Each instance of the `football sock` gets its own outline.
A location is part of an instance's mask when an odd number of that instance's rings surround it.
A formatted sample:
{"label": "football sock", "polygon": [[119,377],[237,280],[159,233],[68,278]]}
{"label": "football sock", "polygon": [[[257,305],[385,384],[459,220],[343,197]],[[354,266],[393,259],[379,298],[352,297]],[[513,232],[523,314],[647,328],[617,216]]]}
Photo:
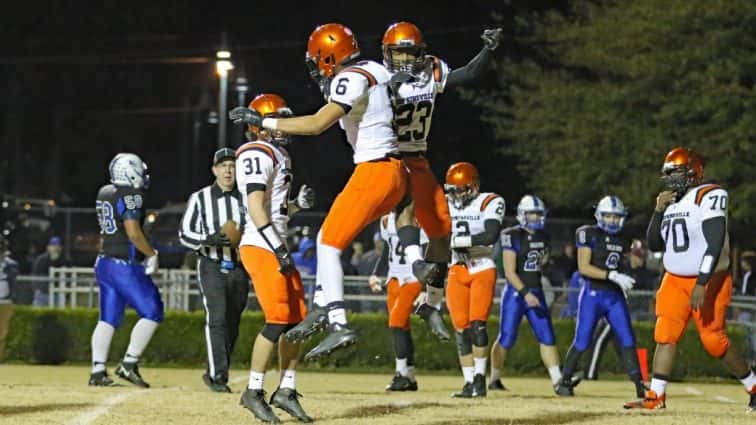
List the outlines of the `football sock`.
{"label": "football sock", "polygon": [[[109,349],[115,329],[113,326],[103,321],[99,321],[96,326],[92,334],[91,340],[92,360],[93,367],[92,372],[95,373],[105,369],[105,364],[107,360]],[[102,365],[102,369],[100,370],[98,366],[98,363]]]}
{"label": "football sock", "polygon": [[296,379],[296,371],[288,369],[284,370],[279,387],[282,388],[295,389]]}
{"label": "football sock", "polygon": [[491,370],[490,381],[495,381],[501,379],[501,370],[498,368],[492,368]]}
{"label": "football sock", "polygon": [[315,291],[313,297],[313,303],[317,306],[323,308],[325,308],[326,305],[325,298],[322,287],[321,285],[316,285]]}
{"label": "football sock", "polygon": [[578,351],[572,345],[565,356],[564,363],[562,369],[562,377],[571,377],[574,373],[576,367],[582,353]]}
{"label": "football sock", "polygon": [[249,389],[255,390],[259,390],[263,389],[264,380],[265,374],[264,372],[260,372],[250,371],[250,376],[248,386]]}
{"label": "football sock", "polygon": [[470,366],[463,366],[462,369],[464,380],[467,383],[472,383],[474,379],[474,373],[475,375],[474,367]]}
{"label": "football sock", "polygon": [[443,301],[444,292],[444,288],[437,288],[429,285],[426,287],[427,293],[427,298],[426,303],[432,307],[439,309],[442,301]]}
{"label": "football sock", "polygon": [[411,381],[415,381],[416,380],[415,373],[415,367],[413,366],[408,366],[407,370],[408,370],[407,376]]}
{"label": "football sock", "polygon": [[557,384],[562,378],[562,374],[560,370],[559,366],[550,366],[552,367],[548,367],[548,373],[549,373],[552,384]]}
{"label": "football sock", "polygon": [[95,373],[102,372],[106,371],[106,367],[105,363],[98,362],[94,362],[93,364],[91,373]]}
{"label": "football sock", "polygon": [[658,397],[665,394],[666,384],[667,386],[668,377],[664,375],[654,374],[651,383],[650,390],[654,391]]}
{"label": "football sock", "polygon": [[485,358],[473,358],[474,366],[474,374],[477,375],[479,374],[484,375],[486,374],[487,366],[487,358],[483,357]]}
{"label": "football sock", "polygon": [[396,373],[406,378],[409,374],[409,370],[407,363],[407,359],[405,358],[399,359],[401,358],[396,358],[395,361],[395,365]]}
{"label": "football sock", "polygon": [[335,302],[333,303],[329,303],[328,307],[328,320],[329,324],[335,324],[346,325],[347,323],[346,315],[344,306],[344,302]]}
{"label": "football sock", "polygon": [[341,250],[318,242],[317,245],[317,262],[316,283],[322,287],[324,296],[325,305],[329,305],[334,302],[343,302],[343,271],[340,259]]}
{"label": "football sock", "polygon": [[[158,322],[153,321],[145,318],[142,318],[137,321],[132,330],[126,356],[124,357],[124,361],[133,363],[138,360],[149,343],[154,333],[158,326]],[[136,357],[136,361],[132,359]]]}
{"label": "football sock", "polygon": [[746,375],[738,379],[743,383],[743,384],[748,392],[752,391],[755,386],[756,388],[756,373],[753,372],[755,371],[748,371],[750,372]]}

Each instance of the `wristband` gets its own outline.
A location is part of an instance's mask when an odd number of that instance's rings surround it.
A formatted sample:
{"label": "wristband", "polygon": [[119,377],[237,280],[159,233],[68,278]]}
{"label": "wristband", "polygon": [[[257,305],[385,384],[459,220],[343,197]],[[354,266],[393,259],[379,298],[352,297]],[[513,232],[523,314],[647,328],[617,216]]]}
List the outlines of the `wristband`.
{"label": "wristband", "polygon": [[274,251],[283,245],[283,243],[277,233],[272,224],[269,223],[264,226],[257,229],[259,233],[265,241],[268,246]]}
{"label": "wristband", "polygon": [[262,127],[271,130],[275,131],[277,128],[278,120],[274,118],[264,118],[261,123]]}
{"label": "wristband", "polygon": [[452,240],[453,249],[454,248],[468,248],[472,246],[472,243],[471,236],[454,236]]}
{"label": "wristband", "polygon": [[526,294],[527,295],[530,291],[529,288],[525,286],[521,289],[516,292],[520,295],[520,296],[524,298]]}

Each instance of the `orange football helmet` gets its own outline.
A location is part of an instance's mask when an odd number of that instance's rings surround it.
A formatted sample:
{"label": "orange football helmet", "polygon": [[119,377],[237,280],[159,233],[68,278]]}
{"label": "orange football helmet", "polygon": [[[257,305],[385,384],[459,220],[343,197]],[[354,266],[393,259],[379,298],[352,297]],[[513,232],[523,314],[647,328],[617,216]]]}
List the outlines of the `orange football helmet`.
{"label": "orange football helmet", "polygon": [[461,162],[451,165],[447,172],[444,187],[446,192],[450,197],[455,208],[461,208],[474,199],[479,193],[480,181],[478,172],[476,168],[473,164],[466,162]]}
{"label": "orange football helmet", "polygon": [[[414,24],[407,22],[400,22],[390,25],[384,34],[382,43],[384,63],[389,70],[394,71],[414,72],[422,69],[426,61],[425,54],[426,45],[421,32]],[[393,57],[397,53],[405,53],[404,57],[400,58]]]}
{"label": "orange football helmet", "polygon": [[677,192],[685,192],[689,188],[701,182],[704,175],[704,168],[702,159],[698,154],[689,149],[681,147],[677,147],[668,152],[665,158],[662,168],[662,179],[666,187]]}
{"label": "orange football helmet", "polygon": [[319,82],[323,77],[330,78],[334,76],[336,66],[357,58],[360,54],[358,44],[351,30],[347,27],[343,25],[335,23],[329,23],[316,28],[309,37],[306,55],[306,61],[311,77]]}
{"label": "orange football helmet", "polygon": [[[263,117],[271,117],[276,118],[293,116],[292,110],[288,106],[283,98],[276,94],[265,93],[257,96],[249,103],[249,108],[256,111]],[[278,144],[285,145],[290,142],[290,136],[278,131],[272,131],[254,126],[248,125],[247,139],[252,141],[257,140],[261,140],[273,142]]]}

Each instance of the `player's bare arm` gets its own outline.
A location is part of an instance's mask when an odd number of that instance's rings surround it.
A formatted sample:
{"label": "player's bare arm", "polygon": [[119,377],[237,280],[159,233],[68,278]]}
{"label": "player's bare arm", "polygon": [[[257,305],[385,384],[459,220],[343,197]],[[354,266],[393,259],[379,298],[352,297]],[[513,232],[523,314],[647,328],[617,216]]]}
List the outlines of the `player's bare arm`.
{"label": "player's bare arm", "polygon": [[129,239],[139,251],[147,257],[157,255],[157,252],[151,245],[144,234],[140,224],[138,220],[130,219],[123,220],[123,222],[126,233]]}
{"label": "player's bare arm", "polygon": [[346,114],[345,108],[340,104],[331,102],[325,105],[319,110],[315,114],[297,117],[287,118],[264,118],[257,112],[246,107],[237,107],[229,112],[229,118],[236,123],[246,123],[250,125],[264,128],[270,130],[281,131],[284,133],[292,135],[308,135],[312,136],[321,134],[333,125],[342,117]]}
{"label": "player's bare arm", "polygon": [[603,280],[607,280],[609,271],[595,266],[591,265],[592,251],[590,247],[579,247],[577,251],[578,255],[578,269],[581,275],[589,278]]}

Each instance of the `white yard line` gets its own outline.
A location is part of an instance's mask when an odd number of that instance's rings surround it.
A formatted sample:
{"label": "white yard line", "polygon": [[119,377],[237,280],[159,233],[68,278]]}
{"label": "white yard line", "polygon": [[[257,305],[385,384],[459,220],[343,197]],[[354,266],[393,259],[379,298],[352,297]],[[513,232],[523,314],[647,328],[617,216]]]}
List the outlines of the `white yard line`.
{"label": "white yard line", "polygon": [[728,397],[722,396],[715,396],[714,399],[721,402],[726,403],[732,404],[736,403],[736,401]]}
{"label": "white yard line", "polygon": [[135,394],[134,390],[114,395],[106,399],[96,407],[85,412],[68,421],[65,422],[66,425],[88,425],[94,422],[96,419],[105,414],[114,406],[121,403],[128,398]]}
{"label": "white yard line", "polygon": [[703,392],[695,388],[690,386],[687,386],[683,388],[688,394],[700,396],[704,394]]}

